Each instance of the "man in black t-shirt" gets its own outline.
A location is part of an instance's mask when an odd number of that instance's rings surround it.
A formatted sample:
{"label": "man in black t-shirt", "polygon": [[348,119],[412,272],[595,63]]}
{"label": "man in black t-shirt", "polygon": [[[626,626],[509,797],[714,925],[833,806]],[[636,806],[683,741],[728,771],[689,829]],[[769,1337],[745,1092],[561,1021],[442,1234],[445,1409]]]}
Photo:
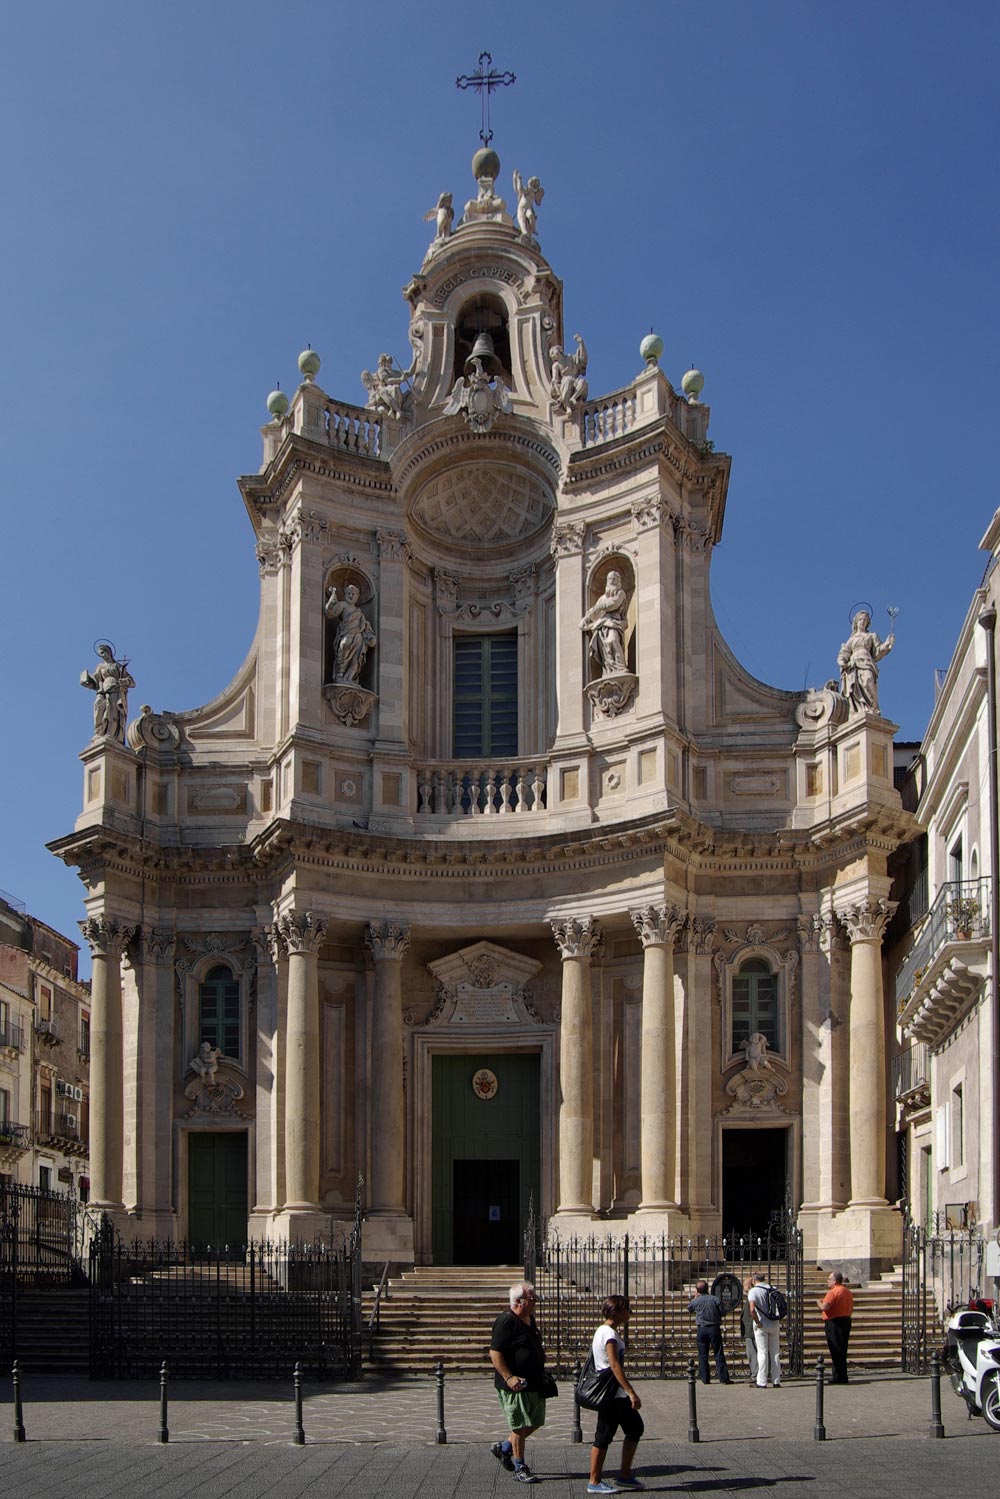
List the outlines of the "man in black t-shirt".
{"label": "man in black t-shirt", "polygon": [[545,1421],[544,1370],[544,1352],[533,1316],[535,1293],[532,1284],[521,1281],[510,1287],[510,1310],[497,1317],[492,1331],[490,1357],[495,1373],[495,1384],[500,1405],[509,1428],[509,1438],[492,1444],[491,1451],[506,1470],[512,1471],[515,1481],[530,1483],[539,1481],[524,1462],[525,1441]]}

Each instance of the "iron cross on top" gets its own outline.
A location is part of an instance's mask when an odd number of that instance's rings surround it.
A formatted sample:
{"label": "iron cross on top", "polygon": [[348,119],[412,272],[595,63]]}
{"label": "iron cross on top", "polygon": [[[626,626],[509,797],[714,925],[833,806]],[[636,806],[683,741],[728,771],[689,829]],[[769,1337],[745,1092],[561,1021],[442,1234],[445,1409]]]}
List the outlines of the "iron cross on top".
{"label": "iron cross on top", "polygon": [[491,53],[483,52],[478,58],[479,66],[477,72],[469,75],[461,75],[456,80],[456,86],[460,89],[474,88],[481,94],[482,118],[480,137],[484,146],[488,146],[493,136],[491,125],[490,96],[498,87],[513,85],[516,81],[515,75],[509,71],[500,73],[493,69]]}

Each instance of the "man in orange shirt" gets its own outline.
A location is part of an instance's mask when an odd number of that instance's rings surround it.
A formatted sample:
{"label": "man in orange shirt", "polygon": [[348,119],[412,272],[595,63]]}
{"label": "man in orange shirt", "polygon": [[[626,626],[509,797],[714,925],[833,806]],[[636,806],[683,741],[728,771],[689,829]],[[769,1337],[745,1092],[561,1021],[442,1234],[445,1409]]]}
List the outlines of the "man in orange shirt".
{"label": "man in orange shirt", "polygon": [[845,1283],[843,1274],[839,1271],[830,1273],[828,1281],[829,1289],[825,1295],[817,1304],[823,1315],[824,1327],[833,1370],[832,1384],[848,1384],[847,1352],[852,1322],[853,1304],[853,1295]]}

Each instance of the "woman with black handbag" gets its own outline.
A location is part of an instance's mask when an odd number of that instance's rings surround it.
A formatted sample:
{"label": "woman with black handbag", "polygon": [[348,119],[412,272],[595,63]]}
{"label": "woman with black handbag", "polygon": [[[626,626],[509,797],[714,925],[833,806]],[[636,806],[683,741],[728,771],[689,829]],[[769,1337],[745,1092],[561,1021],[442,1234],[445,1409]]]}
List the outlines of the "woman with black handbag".
{"label": "woman with black handbag", "polygon": [[[633,1476],[631,1469],[644,1424],[640,1413],[641,1400],[625,1374],[622,1363],[625,1353],[625,1345],[617,1330],[628,1322],[630,1311],[628,1298],[615,1295],[606,1298],[601,1307],[602,1322],[595,1331],[589,1364],[593,1369],[593,1395],[597,1397],[597,1422],[591,1454],[588,1494],[611,1494],[622,1490],[631,1491],[644,1489],[642,1482]],[[602,1476],[607,1450],[619,1427],[622,1431],[623,1443],[620,1473],[615,1483],[604,1480]],[[585,1369],[581,1384],[588,1374]]]}

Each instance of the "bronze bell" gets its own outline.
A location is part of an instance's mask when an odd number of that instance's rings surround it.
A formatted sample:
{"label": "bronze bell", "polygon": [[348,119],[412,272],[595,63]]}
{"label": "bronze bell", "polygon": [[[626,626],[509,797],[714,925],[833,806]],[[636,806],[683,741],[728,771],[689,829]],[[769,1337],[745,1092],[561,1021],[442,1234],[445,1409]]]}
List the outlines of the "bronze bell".
{"label": "bronze bell", "polygon": [[471,352],[465,362],[464,373],[468,376],[472,371],[473,360],[479,359],[487,375],[491,378],[500,374],[502,367],[496,354],[492,338],[489,333],[483,331],[478,334]]}

